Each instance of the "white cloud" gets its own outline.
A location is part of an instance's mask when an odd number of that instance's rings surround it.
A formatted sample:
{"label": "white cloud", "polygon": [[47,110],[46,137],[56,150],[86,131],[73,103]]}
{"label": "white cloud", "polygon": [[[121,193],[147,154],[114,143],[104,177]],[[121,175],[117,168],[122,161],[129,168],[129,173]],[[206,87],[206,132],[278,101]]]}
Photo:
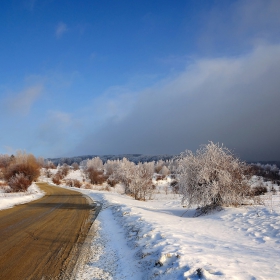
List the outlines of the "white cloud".
{"label": "white cloud", "polygon": [[252,47],[252,46],[257,45],[264,40],[279,44],[280,32],[280,1],[276,0],[238,0],[226,5],[218,1],[214,8],[201,16],[199,23],[202,31],[201,35],[198,40],[198,46],[207,53],[212,53],[216,51],[219,53],[224,52],[228,53],[229,51],[236,52],[241,52]]}
{"label": "white cloud", "polygon": [[65,33],[69,30],[66,24],[62,22],[61,22],[57,25],[55,33],[57,38],[59,38]]}

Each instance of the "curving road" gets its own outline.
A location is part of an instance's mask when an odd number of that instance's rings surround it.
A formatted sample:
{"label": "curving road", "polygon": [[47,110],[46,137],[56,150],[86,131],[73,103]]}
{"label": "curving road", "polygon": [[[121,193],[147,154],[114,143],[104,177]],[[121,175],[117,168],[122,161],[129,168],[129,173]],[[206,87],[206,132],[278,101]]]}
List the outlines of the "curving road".
{"label": "curving road", "polygon": [[81,193],[66,189],[51,186],[45,183],[38,183],[38,185],[46,194],[44,197],[38,200],[6,210],[0,211],[0,279],[18,280],[27,279],[53,279],[69,279],[83,243],[91,226],[94,214],[93,207],[85,197]]}

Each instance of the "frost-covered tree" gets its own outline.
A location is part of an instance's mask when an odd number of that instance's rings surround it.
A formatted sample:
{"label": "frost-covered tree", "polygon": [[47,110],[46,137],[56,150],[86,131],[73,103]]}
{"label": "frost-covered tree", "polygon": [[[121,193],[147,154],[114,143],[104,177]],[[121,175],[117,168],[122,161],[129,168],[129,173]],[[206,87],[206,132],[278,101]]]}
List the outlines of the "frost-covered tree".
{"label": "frost-covered tree", "polygon": [[108,179],[109,182],[119,182],[123,184],[125,189],[125,193],[131,195],[138,200],[145,200],[151,198],[154,190],[152,183],[152,177],[154,173],[154,162],[144,163],[138,163],[137,165],[125,158],[121,159],[123,160],[117,161],[108,161],[105,165],[105,170],[107,167],[110,173],[111,173]]}
{"label": "frost-covered tree", "polygon": [[241,205],[244,201],[245,197],[249,194],[250,188],[246,180],[245,172],[247,168],[246,164],[234,156],[228,149],[223,146],[210,142],[209,144],[201,147],[195,154],[190,151],[183,152],[178,159],[178,166],[176,170],[180,193],[183,195],[183,202],[189,206],[198,206],[204,208],[205,210],[221,206],[236,206]]}
{"label": "frost-covered tree", "polygon": [[87,160],[86,167],[87,168],[92,168],[96,170],[101,171],[103,170],[103,164],[102,160],[98,157],[95,157],[95,158]]}
{"label": "frost-covered tree", "polygon": [[131,180],[129,186],[129,190],[131,194],[137,200],[142,200],[151,199],[152,195],[154,191],[154,188],[152,184],[152,177],[154,173],[154,164],[155,163],[152,162],[148,163],[139,163],[136,165],[134,167],[131,174]]}
{"label": "frost-covered tree", "polygon": [[104,170],[106,175],[109,176],[113,174],[115,172],[118,167],[120,163],[120,161],[118,160],[107,160],[107,161],[104,165]]}
{"label": "frost-covered tree", "polygon": [[132,175],[135,165],[133,162],[131,162],[125,158],[124,158],[120,161],[119,161],[117,166],[114,172],[109,178],[110,180],[114,180],[120,182],[122,182],[125,188],[125,193],[128,193],[129,191],[129,187],[132,177]]}

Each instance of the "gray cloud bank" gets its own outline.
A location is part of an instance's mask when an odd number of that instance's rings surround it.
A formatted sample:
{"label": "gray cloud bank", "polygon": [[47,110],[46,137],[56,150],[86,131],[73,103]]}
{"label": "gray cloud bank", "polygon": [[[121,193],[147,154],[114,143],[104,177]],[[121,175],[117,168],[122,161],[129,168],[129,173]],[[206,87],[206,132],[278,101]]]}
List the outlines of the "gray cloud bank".
{"label": "gray cloud bank", "polygon": [[164,153],[175,154],[187,149],[196,150],[201,144],[205,144],[210,140],[216,142],[223,143],[243,159],[250,160],[269,160],[280,159],[280,45],[263,45],[257,47],[249,54],[233,58],[204,59],[196,61],[183,72],[173,79],[166,80],[138,94],[138,99],[132,110],[124,117],[120,119],[112,117],[97,131],[88,134],[75,150],[73,154],[110,154],[131,153],[160,154]]}

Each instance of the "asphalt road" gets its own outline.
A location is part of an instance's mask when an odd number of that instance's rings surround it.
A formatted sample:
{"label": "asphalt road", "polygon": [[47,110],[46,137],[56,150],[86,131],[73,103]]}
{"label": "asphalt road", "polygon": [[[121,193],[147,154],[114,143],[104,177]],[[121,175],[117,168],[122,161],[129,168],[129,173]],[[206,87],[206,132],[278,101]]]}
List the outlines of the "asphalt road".
{"label": "asphalt road", "polygon": [[57,279],[69,279],[78,257],[82,245],[92,224],[94,213],[93,207],[83,195],[77,192],[70,190],[47,185],[46,183],[38,183],[38,185],[46,194],[43,198],[23,205],[16,206],[10,209],[0,211],[0,279],[11,280],[34,279],[38,280]]}

